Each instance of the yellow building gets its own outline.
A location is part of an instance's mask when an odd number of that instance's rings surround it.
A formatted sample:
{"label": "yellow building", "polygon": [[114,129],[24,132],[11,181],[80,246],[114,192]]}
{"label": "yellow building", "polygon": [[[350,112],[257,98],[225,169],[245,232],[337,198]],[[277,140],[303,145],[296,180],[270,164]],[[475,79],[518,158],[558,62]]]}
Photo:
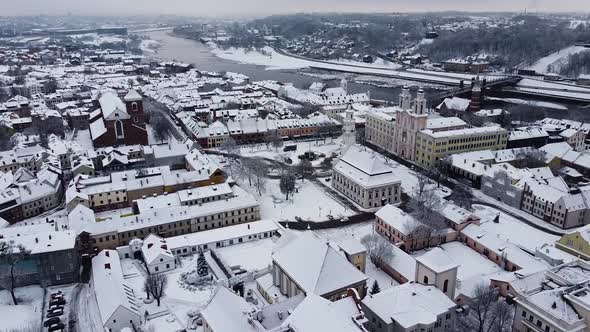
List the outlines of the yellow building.
{"label": "yellow building", "polygon": [[590,260],[590,224],[562,236],[556,243],[556,247],[566,252],[585,260]]}
{"label": "yellow building", "polygon": [[480,127],[455,130],[441,131],[436,132],[429,129],[423,130],[418,133],[416,141],[416,154],[415,159],[417,164],[423,167],[428,168],[436,166],[442,158],[453,154],[472,151],[485,150],[498,150],[506,148],[508,137],[508,131],[500,127],[494,126],[489,127]]}

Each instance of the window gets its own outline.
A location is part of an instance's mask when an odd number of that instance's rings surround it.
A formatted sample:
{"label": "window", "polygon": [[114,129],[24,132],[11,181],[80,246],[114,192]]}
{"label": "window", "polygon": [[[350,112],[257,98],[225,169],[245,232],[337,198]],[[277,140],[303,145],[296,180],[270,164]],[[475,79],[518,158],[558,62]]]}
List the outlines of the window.
{"label": "window", "polygon": [[132,111],[136,111],[138,110],[138,106],[137,102],[133,102],[131,106]]}
{"label": "window", "polygon": [[115,128],[116,138],[124,138],[124,135],[123,124],[121,120],[117,120],[116,122],[115,120]]}
{"label": "window", "polygon": [[444,282],[443,287],[443,292],[446,293],[447,293],[448,287],[448,280],[447,278]]}
{"label": "window", "polygon": [[424,276],[423,281],[424,284],[428,284],[428,277],[426,276]]}

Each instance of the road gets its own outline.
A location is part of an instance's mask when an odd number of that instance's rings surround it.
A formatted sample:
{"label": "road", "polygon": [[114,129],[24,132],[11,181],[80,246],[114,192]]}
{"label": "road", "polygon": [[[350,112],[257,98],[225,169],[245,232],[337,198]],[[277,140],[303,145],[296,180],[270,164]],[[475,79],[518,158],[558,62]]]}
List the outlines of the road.
{"label": "road", "polygon": [[94,293],[89,287],[89,284],[81,283],[76,286],[72,293],[69,317],[69,322],[75,322],[74,326],[69,327],[69,332],[103,332],[102,324],[98,307]]}

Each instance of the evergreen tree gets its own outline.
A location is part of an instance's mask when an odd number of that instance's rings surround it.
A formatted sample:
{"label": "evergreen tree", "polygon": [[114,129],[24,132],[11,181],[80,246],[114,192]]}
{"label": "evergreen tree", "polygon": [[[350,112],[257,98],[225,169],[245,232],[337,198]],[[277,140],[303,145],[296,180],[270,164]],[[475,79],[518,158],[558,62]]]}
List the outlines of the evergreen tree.
{"label": "evergreen tree", "polygon": [[381,291],[379,286],[377,280],[375,280],[372,286],[370,293],[372,295],[374,295],[380,292]]}
{"label": "evergreen tree", "polygon": [[200,251],[197,263],[197,271],[199,276],[203,277],[208,275],[208,268],[203,251]]}

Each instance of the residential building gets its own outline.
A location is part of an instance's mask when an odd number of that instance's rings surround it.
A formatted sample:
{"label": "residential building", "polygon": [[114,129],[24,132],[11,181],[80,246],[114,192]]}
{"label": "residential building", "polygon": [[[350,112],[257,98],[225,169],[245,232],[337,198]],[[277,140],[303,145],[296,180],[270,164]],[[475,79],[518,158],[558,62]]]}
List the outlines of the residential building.
{"label": "residential building", "polygon": [[152,233],[164,238],[182,235],[256,221],[260,219],[260,213],[259,204],[253,196],[237,186],[233,186],[233,195],[225,199],[207,202],[200,205],[186,206],[173,206],[149,211],[135,215],[115,216],[107,220],[97,222],[91,209],[85,209],[84,218],[76,214],[68,218],[69,228],[75,229],[80,233],[84,232],[88,234],[91,242],[87,245],[100,249],[114,249],[128,244],[131,239],[136,238],[142,239]]}
{"label": "residential building", "polygon": [[582,259],[586,260],[590,260],[590,225],[586,225],[586,226],[579,228],[573,230],[565,234],[555,243],[556,247],[564,251]]}
{"label": "residential building", "polygon": [[375,208],[390,204],[395,204],[400,202],[401,198],[401,182],[393,173],[392,168],[385,164],[374,151],[358,145],[354,145],[347,149],[333,168],[332,183],[333,188],[344,194],[344,195],[363,208]]}
{"label": "residential building", "polygon": [[590,292],[590,266],[586,261],[577,260],[553,267],[544,272],[536,273],[515,281],[512,288],[515,302],[515,311],[512,329],[516,332],[539,331],[562,332],[588,331],[590,312],[590,305],[588,299]]}
{"label": "residential building", "polygon": [[[16,270],[16,287],[21,287],[36,284],[46,287],[57,285],[74,283],[79,282],[80,264],[76,234],[72,231],[56,231],[53,224],[42,224],[5,228],[0,230],[0,242],[8,242],[15,246],[23,246],[28,254],[24,261],[20,262]],[[9,266],[0,264],[0,278],[5,286],[9,275]]]}
{"label": "residential building", "polygon": [[434,286],[415,283],[407,283],[386,289],[377,294],[367,296],[360,302],[367,320],[366,326],[367,330],[377,332],[398,332],[431,331],[435,332],[446,331],[452,331],[456,304],[444,293]]}
{"label": "residential building", "polygon": [[569,187],[561,177],[555,177],[546,179],[530,178],[526,179],[524,183],[521,207],[522,210],[556,226],[561,228],[566,229],[587,224],[590,220],[588,200],[590,197],[590,191],[584,190],[580,191],[578,188],[570,189]]}
{"label": "residential building", "polygon": [[150,274],[160,273],[170,271],[176,269],[175,257],[169,249],[166,239],[164,239],[154,234],[150,234],[143,240],[143,244],[141,248],[142,257]]}
{"label": "residential building", "polygon": [[486,127],[470,128],[436,132],[432,130],[428,129],[420,131],[417,135],[416,150],[416,163],[425,168],[432,168],[439,164],[441,159],[449,155],[470,151],[487,150],[496,150],[505,149],[507,144],[508,132],[503,128],[494,126]]}
{"label": "residential building", "polygon": [[105,330],[109,332],[116,332],[126,328],[133,330],[140,326],[142,313],[138,312],[140,307],[136,296],[132,287],[126,284],[124,280],[118,253],[114,250],[103,250],[92,259],[92,276],[91,287],[94,291],[102,324]]}

